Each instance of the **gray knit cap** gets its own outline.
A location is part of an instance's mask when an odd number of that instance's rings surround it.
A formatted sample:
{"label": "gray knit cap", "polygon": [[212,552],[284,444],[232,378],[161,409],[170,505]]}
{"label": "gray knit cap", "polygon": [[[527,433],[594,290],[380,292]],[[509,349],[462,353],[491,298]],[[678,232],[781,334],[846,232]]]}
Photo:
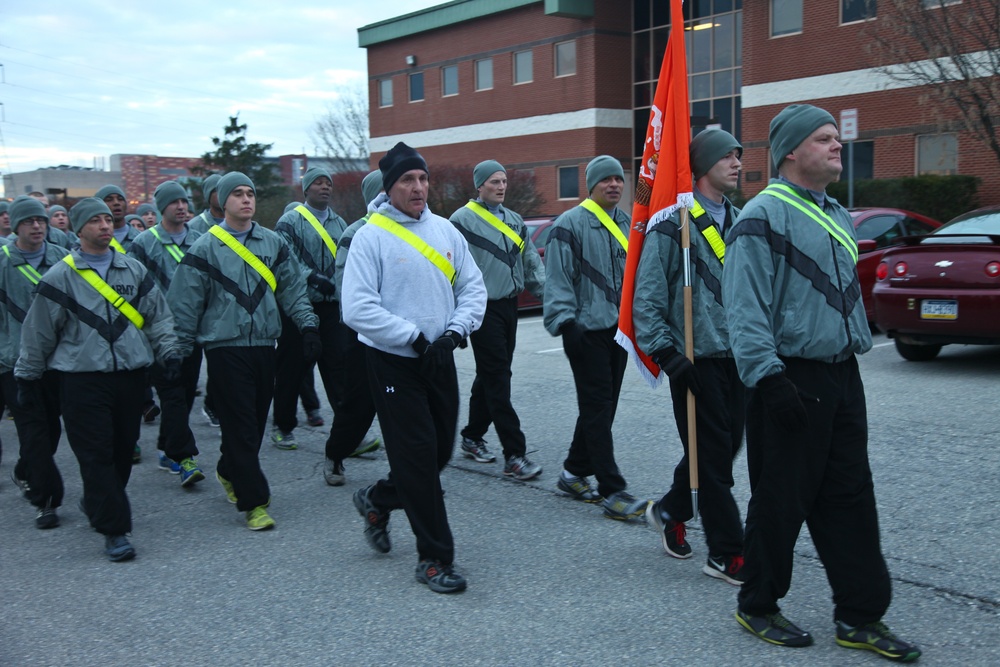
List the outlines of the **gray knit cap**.
{"label": "gray knit cap", "polygon": [[136,214],[140,216],[144,215],[147,213],[157,213],[157,209],[154,205],[147,203],[143,203],[136,208]]}
{"label": "gray knit cap", "polygon": [[128,200],[123,190],[119,187],[113,184],[109,184],[102,187],[95,193],[94,197],[98,199],[103,200],[111,194],[119,194],[122,198]]}
{"label": "gray knit cap", "polygon": [[29,218],[36,217],[43,217],[48,221],[49,217],[45,210],[45,207],[36,199],[30,197],[16,200],[9,207],[11,233],[16,232],[17,226],[23,221]]}
{"label": "gray knit cap", "polygon": [[254,185],[250,178],[241,172],[229,172],[220,178],[216,188],[220,208],[224,209],[226,201],[233,190],[239,186],[248,186],[256,192]]}
{"label": "gray knit cap", "polygon": [[210,206],[210,197],[212,193],[216,191],[221,175],[217,174],[213,174],[205,178],[201,187],[203,196],[206,206]]}
{"label": "gray knit cap", "polygon": [[325,177],[332,182],[332,178],[330,174],[327,170],[320,167],[310,167],[305,173],[302,179],[302,189],[304,193],[315,180],[321,177]]}
{"label": "gray knit cap", "polygon": [[104,201],[95,197],[83,199],[76,203],[70,211],[70,224],[73,231],[77,234],[83,228],[86,223],[94,217],[100,214],[112,215],[110,209]]}
{"label": "gray knit cap", "polygon": [[481,187],[486,182],[490,176],[499,171],[506,173],[506,169],[497,161],[492,159],[481,162],[475,166],[473,173],[474,184],[477,189]]}
{"label": "gray knit cap", "polygon": [[157,209],[161,214],[172,203],[178,200],[188,201],[188,192],[175,180],[171,180],[162,183],[155,188],[154,195],[154,199]]}
{"label": "gray knit cap", "polygon": [[0,201],[0,215],[1,215],[6,212],[9,212],[9,209],[10,203],[6,201]]}
{"label": "gray knit cap", "polygon": [[362,182],[362,193],[365,200],[364,204],[367,206],[371,201],[375,199],[382,190],[383,186],[382,179],[382,174],[380,170],[376,169],[365,176]]}
{"label": "gray knit cap", "polygon": [[704,130],[694,137],[690,145],[690,160],[694,179],[698,180],[703,176],[721,159],[736,148],[738,157],[742,155],[742,146],[729,132],[715,128]]}
{"label": "gray knit cap", "polygon": [[784,159],[818,128],[826,124],[833,124],[836,128],[837,124],[833,116],[825,110],[808,104],[801,105],[790,105],[777,114],[771,121],[769,131],[769,141],[771,148],[771,159],[777,171]]}
{"label": "gray knit cap", "polygon": [[52,214],[60,211],[69,214],[66,208],[60,205],[50,205],[48,211],[50,218]]}
{"label": "gray knit cap", "polygon": [[588,193],[592,191],[596,184],[608,177],[616,175],[624,179],[624,173],[621,163],[616,159],[609,155],[602,155],[595,158],[589,162],[586,168],[586,183]]}

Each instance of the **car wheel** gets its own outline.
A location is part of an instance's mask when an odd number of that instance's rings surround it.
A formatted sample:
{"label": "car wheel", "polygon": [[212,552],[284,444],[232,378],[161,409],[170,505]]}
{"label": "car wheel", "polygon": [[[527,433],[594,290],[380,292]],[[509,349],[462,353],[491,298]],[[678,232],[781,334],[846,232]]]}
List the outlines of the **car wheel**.
{"label": "car wheel", "polygon": [[898,353],[905,359],[909,361],[929,361],[935,358],[941,350],[942,345],[918,345],[903,343],[899,339],[895,339],[895,345]]}

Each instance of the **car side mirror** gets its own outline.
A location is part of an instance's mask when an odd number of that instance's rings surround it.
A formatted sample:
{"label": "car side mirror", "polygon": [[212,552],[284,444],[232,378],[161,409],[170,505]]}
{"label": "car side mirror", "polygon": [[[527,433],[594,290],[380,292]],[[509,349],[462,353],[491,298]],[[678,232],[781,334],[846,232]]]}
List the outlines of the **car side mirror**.
{"label": "car side mirror", "polygon": [[868,253],[873,251],[877,249],[877,241],[869,239],[859,240],[857,243],[859,254]]}

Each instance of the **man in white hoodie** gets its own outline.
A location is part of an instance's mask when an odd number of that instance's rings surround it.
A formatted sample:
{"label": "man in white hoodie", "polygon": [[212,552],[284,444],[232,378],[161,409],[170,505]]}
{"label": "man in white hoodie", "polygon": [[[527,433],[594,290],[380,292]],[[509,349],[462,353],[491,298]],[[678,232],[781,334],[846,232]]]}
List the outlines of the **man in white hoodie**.
{"label": "man in white hoodie", "polygon": [[429,176],[426,162],[415,150],[400,142],[379,161],[385,193],[374,201],[375,212],[353,238],[344,274],[342,306],[344,323],[358,332],[358,339],[369,347],[368,371],[390,467],[390,476],[354,494],[354,504],[365,520],[368,543],[379,553],[389,552],[388,520],[391,510],[404,509],[416,537],[419,560],[415,578],[440,594],[465,590],[466,579],[454,570],[454,543],[447,518],[439,474],[452,455],[460,401],[453,352],[483,322],[487,294],[482,275],[458,230],[446,219],[431,213],[426,203]]}

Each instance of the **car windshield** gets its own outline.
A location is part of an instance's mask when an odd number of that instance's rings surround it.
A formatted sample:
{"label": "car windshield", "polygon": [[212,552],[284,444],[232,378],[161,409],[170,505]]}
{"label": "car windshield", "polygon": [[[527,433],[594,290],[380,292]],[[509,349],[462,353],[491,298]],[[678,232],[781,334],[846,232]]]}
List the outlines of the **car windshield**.
{"label": "car windshield", "polygon": [[990,242],[985,236],[969,236],[962,238],[953,238],[943,237],[936,240],[935,236],[956,234],[969,235],[1000,235],[1000,210],[969,214],[957,218],[939,228],[927,237],[924,242],[945,243],[977,243]]}

